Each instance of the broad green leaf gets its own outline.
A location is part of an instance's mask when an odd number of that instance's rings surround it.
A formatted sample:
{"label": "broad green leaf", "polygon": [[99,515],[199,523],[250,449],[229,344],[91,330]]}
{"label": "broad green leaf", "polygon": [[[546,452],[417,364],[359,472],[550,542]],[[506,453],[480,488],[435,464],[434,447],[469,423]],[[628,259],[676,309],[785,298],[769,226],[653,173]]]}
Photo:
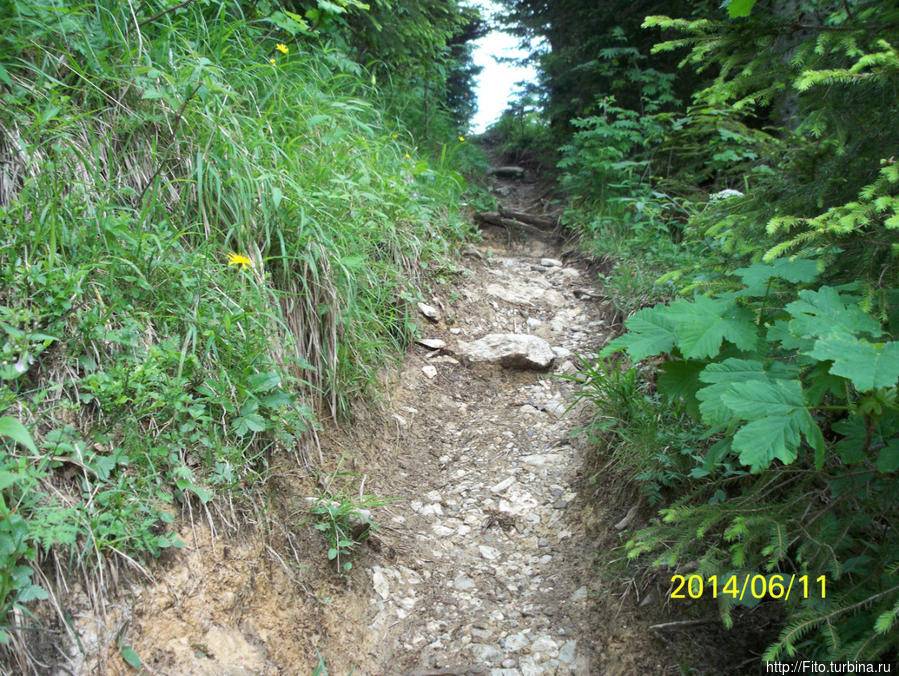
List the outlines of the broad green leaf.
{"label": "broad green leaf", "polygon": [[899,439],[893,439],[888,442],[886,446],[880,450],[876,464],[878,471],[885,473],[890,472],[896,472],[899,468]]}
{"label": "broad green leaf", "polygon": [[844,333],[835,333],[816,341],[813,350],[804,353],[819,360],[831,360],[835,363],[830,369],[830,373],[844,377],[850,380],[859,392],[866,392],[876,388],[895,386],[899,377],[899,342],[890,342],[883,345],[876,345]]}
{"label": "broad green leaf", "polygon": [[740,350],[751,350],[756,346],[757,330],[751,311],[738,307],[732,299],[714,299],[703,296],[697,296],[692,303],[679,304],[676,318],[675,331],[678,338],[678,346],[685,357],[696,359],[714,357],[719,353],[723,339],[735,344]]}
{"label": "broad green leaf", "polygon": [[17,472],[0,471],[0,491],[16,483],[26,476]]}
{"label": "broad green leaf", "polygon": [[731,385],[721,396],[722,403],[736,416],[748,422],[734,436],[733,447],[740,455],[740,461],[750,466],[752,471],[760,471],[768,466],[776,458],[785,463],[792,462],[797,456],[801,433],[816,451],[815,460],[818,466],[822,466],[826,446],[821,432],[807,408],[801,384],[798,380],[779,379],[768,382],[757,380]]}
{"label": "broad green leaf", "polygon": [[275,371],[271,371],[254,374],[248,378],[248,384],[253,392],[263,392],[268,391],[280,384],[281,379],[279,374]]}
{"label": "broad green leaf", "polygon": [[721,6],[723,8],[727,8],[729,17],[733,19],[734,18],[748,17],[750,14],[752,9],[756,2],[756,0],[724,0]]}
{"label": "broad green leaf", "polygon": [[709,364],[699,375],[699,380],[710,384],[697,392],[697,398],[700,402],[699,409],[704,421],[711,426],[725,425],[733,418],[731,410],[722,402],[722,396],[729,388],[731,384],[759,380],[763,382],[771,382],[762,362],[753,360],[743,360],[730,358],[720,363]]}
{"label": "broad green leaf", "polygon": [[0,417],[0,436],[6,436],[21,444],[34,453],[37,453],[37,448],[30,433],[19,420],[10,416]]}
{"label": "broad green leaf", "polygon": [[33,584],[28,584],[19,589],[16,599],[18,603],[26,603],[33,600],[46,600],[49,596],[48,592],[41,586]]}
{"label": "broad green leaf", "polygon": [[696,395],[700,385],[698,375],[706,366],[706,362],[687,360],[673,360],[661,365],[657,381],[658,390],[671,401],[681,397],[689,413],[695,417],[699,417],[699,406]]}
{"label": "broad green leaf", "polygon": [[754,380],[744,383],[731,385],[722,396],[722,400],[734,414],[746,420],[755,420],[770,416],[789,416],[799,408],[805,411],[805,401],[802,390],[801,383],[797,380],[779,380],[772,382],[765,382],[758,380]]}
{"label": "broad green leaf", "polygon": [[123,645],[120,649],[120,653],[123,659],[132,667],[137,670],[141,670],[142,666],[142,662],[136,652],[129,646]]}
{"label": "broad green leaf", "polygon": [[673,349],[677,337],[674,331],[674,323],[670,317],[665,314],[666,307],[659,306],[643,309],[633,315],[626,321],[627,333],[612,341],[602,350],[601,356],[606,356],[625,349],[632,361],[640,361],[649,356],[669,352]]}
{"label": "broad green leaf", "polygon": [[792,283],[810,282],[815,280],[819,275],[817,261],[808,259],[795,259],[784,258],[777,259],[770,263],[757,263],[745,268],[736,269],[733,273],[741,278],[746,287],[744,294],[759,296],[763,295],[767,292],[769,281],[772,277],[780,278]]}
{"label": "broad green leaf", "polygon": [[793,319],[790,323],[790,331],[796,337],[819,337],[838,332],[853,334],[860,332],[867,332],[874,336],[879,336],[883,332],[879,322],[861,310],[854,299],[842,297],[836,289],[824,285],[818,291],[804,290],[799,292],[800,299],[787,305],[785,309],[793,315]]}
{"label": "broad green leaf", "polygon": [[795,419],[791,416],[770,416],[763,419],[753,421],[743,426],[733,437],[733,449],[739,453],[740,462],[749,466],[752,472],[758,472],[768,468],[774,459],[780,459],[785,465],[792,462],[796,459],[800,438]]}

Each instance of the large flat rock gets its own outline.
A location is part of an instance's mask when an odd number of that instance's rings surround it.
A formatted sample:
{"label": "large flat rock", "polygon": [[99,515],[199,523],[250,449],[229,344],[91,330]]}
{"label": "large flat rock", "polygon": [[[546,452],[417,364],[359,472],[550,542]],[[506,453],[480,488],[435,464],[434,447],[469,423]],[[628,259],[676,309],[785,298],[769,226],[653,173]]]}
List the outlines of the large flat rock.
{"label": "large flat rock", "polygon": [[549,343],[545,340],[533,335],[509,333],[499,333],[487,335],[473,342],[459,342],[457,352],[473,361],[487,362],[513,368],[545,370],[550,366],[555,356]]}

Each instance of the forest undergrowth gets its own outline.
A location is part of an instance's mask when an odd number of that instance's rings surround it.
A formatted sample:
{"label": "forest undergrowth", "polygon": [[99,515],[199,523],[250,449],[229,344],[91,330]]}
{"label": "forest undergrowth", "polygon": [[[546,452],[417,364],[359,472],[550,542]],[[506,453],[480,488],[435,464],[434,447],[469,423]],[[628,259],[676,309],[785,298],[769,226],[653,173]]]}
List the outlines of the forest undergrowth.
{"label": "forest undergrowth", "polygon": [[899,132],[893,120],[899,73],[899,11],[888,2],[811,0],[787,5],[750,0],[698,3],[608,3],[539,8],[531,2],[509,0],[506,18],[521,37],[550,45],[534,54],[542,78],[494,129],[511,152],[552,159],[565,199],[564,222],[588,253],[602,264],[604,289],[624,322],[621,334],[581,370],[582,394],[598,406],[592,434],[604,468],[608,460],[641,491],[653,517],[629,528],[621,546],[599,564],[598,575],[625,557],[638,569],[655,568],[672,594],[699,608],[714,595],[724,625],[782,616],[774,641],[758,646],[757,661],[792,660],[895,662],[899,656],[899,502],[895,499],[899,469],[899,162]]}

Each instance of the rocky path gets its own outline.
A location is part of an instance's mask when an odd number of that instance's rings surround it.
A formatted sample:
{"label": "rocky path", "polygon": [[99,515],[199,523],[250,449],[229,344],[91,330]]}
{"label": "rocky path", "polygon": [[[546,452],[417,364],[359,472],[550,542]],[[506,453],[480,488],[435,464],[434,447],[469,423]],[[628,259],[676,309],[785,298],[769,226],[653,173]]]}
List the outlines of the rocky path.
{"label": "rocky path", "polygon": [[549,233],[543,242],[531,233],[525,240],[502,228],[487,228],[481,243],[464,251],[462,281],[449,298],[432,298],[436,321],[424,320],[420,333],[435,350],[420,345],[406,360],[390,408],[395,425],[393,484],[379,488],[401,498],[389,508],[386,534],[398,556],[369,566],[372,594],[363,620],[369,651],[352,659],[357,674],[534,676],[540,674],[592,674],[593,648],[586,638],[592,554],[578,515],[577,485],[583,465],[582,451],[570,433],[584,421],[575,411],[566,411],[577,385],[557,376],[574,372],[574,355],[594,352],[602,341],[604,324],[582,268],[563,263]]}

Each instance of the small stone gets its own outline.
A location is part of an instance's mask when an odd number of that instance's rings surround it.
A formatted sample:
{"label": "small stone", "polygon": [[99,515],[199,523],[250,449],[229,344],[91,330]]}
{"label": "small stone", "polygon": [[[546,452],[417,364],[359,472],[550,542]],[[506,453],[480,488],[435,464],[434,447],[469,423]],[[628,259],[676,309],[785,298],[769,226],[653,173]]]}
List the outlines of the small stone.
{"label": "small stone", "polygon": [[523,463],[538,466],[558,466],[563,463],[564,457],[560,454],[549,453],[545,454],[532,454],[524,456],[520,459]]}
{"label": "small stone", "polygon": [[510,476],[495,485],[490,489],[492,493],[497,494],[501,493],[514,483],[515,479],[515,476]]}
{"label": "small stone", "polygon": [[429,364],[422,367],[422,371],[429,379],[433,379],[437,374],[437,370],[435,366]]}
{"label": "small stone", "polygon": [[549,258],[541,258],[540,263],[542,266],[549,267],[562,267],[563,263],[557,259]]}
{"label": "small stone", "polygon": [[496,549],[492,547],[484,545],[479,545],[478,549],[482,557],[490,561],[498,559],[500,556],[500,552]]}
{"label": "small stone", "polygon": [[558,645],[550,636],[543,636],[534,641],[530,648],[533,653],[542,653],[554,657],[558,654]]}
{"label": "small stone", "polygon": [[473,657],[480,663],[491,665],[500,661],[503,657],[502,652],[493,646],[482,644],[472,644],[468,647]]}
{"label": "small stone", "polygon": [[502,661],[501,665],[507,669],[513,669],[517,665],[517,661],[513,658],[507,658]]}
{"label": "small stone", "polygon": [[454,327],[449,329],[450,333],[454,335],[458,335],[462,332],[460,328],[456,327]]}
{"label": "small stone", "polygon": [[529,328],[534,329],[539,327],[544,323],[540,320],[535,318],[528,317],[526,320],[526,323]]}
{"label": "small stone", "polygon": [[439,322],[442,316],[439,310],[433,306],[422,302],[418,302],[417,306],[422,315],[432,322]]}
{"label": "small stone", "polygon": [[588,593],[586,586],[582,586],[574,592],[572,594],[569,598],[570,602],[578,602],[586,600]]}
{"label": "small stone", "polygon": [[565,359],[571,355],[571,351],[566,348],[558,346],[553,346],[552,350],[555,356],[560,359]]}
{"label": "small stone", "polygon": [[527,646],[530,642],[527,636],[522,632],[512,634],[502,639],[501,643],[506,650],[513,651],[517,651],[522,649]]}
{"label": "small stone", "polygon": [[380,597],[385,600],[389,597],[389,583],[382,569],[375,565],[372,569],[372,581],[373,587]]}
{"label": "small stone", "polygon": [[566,665],[574,663],[577,655],[577,642],[573,640],[564,643],[559,651],[558,658],[561,663]]}
{"label": "small stone", "polygon": [[474,580],[466,575],[462,574],[453,579],[453,586],[458,591],[466,591],[474,589],[477,586]]}
{"label": "small stone", "polygon": [[435,350],[442,349],[446,347],[446,342],[438,338],[423,338],[416,341],[416,342],[421,345],[430,349]]}

